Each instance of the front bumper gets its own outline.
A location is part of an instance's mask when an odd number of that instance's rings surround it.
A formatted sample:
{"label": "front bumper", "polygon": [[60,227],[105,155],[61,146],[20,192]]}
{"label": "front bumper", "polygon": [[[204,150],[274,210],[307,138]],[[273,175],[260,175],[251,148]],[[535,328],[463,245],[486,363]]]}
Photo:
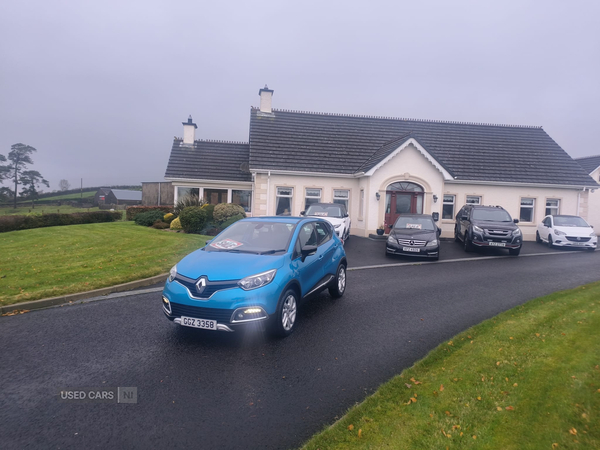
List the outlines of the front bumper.
{"label": "front bumper", "polygon": [[[280,288],[276,280],[267,285],[257,289],[246,291],[240,288],[227,289],[215,292],[209,299],[204,300],[192,298],[186,287],[176,281],[171,282],[167,280],[162,295],[163,312],[168,319],[181,324],[181,317],[188,317],[209,320],[213,320],[217,322],[216,330],[232,332],[239,327],[256,326],[265,322],[275,314],[280,292]],[[260,313],[243,315],[248,309],[258,309]]]}
{"label": "front bumper", "polygon": [[478,247],[491,247],[496,248],[517,249],[522,246],[522,235],[516,236],[516,237],[511,235],[503,237],[495,236],[490,235],[484,231],[484,233],[480,233],[473,231],[471,240],[472,244]]}
{"label": "front bumper", "polygon": [[586,242],[577,241],[577,237],[557,236],[553,236],[553,245],[557,247],[581,248],[586,249],[597,249],[597,237],[593,238]]}
{"label": "front bumper", "polygon": [[[399,244],[391,243],[388,241],[386,244],[386,252],[389,254],[417,257],[430,258],[435,258],[439,257],[439,245],[434,247],[418,246],[403,246]],[[405,248],[409,248],[413,250],[404,250]]]}

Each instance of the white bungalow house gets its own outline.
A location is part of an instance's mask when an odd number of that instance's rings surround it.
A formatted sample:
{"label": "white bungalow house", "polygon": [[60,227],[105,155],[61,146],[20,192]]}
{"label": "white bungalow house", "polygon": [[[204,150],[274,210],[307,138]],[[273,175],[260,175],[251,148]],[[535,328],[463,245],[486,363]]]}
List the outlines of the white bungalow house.
{"label": "white bungalow house", "polygon": [[368,236],[384,223],[386,231],[400,213],[422,213],[438,215],[443,237],[452,237],[456,212],[466,203],[503,206],[514,217],[519,219],[525,239],[534,240],[536,223],[549,213],[589,215],[589,190],[600,188],[596,181],[540,127],[451,122],[278,110],[271,107],[273,91],[266,87],[259,90],[260,108],[251,108],[249,143],[195,140],[196,125],[190,117],[184,124],[183,138],[175,138],[165,176],[175,187],[175,198],[192,191],[212,203],[231,202],[243,205],[249,215],[299,215],[312,201],[345,203],[350,214],[353,235]]}
{"label": "white bungalow house", "polygon": [[[588,208],[586,220],[594,227],[597,233],[600,229],[600,189],[592,189],[588,198]],[[600,155],[594,156],[580,158],[575,159],[580,165],[595,181],[600,183]]]}

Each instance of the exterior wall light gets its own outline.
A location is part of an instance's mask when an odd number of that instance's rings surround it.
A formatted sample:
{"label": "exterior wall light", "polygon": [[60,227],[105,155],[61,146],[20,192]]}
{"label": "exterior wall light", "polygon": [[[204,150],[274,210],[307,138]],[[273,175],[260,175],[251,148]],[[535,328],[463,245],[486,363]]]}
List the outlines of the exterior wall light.
{"label": "exterior wall light", "polygon": [[433,200],[435,204],[436,202],[437,204],[438,196],[434,194],[433,196]]}
{"label": "exterior wall light", "polygon": [[376,195],[375,193],[377,201],[381,200],[380,199],[380,193],[378,192],[376,192]]}

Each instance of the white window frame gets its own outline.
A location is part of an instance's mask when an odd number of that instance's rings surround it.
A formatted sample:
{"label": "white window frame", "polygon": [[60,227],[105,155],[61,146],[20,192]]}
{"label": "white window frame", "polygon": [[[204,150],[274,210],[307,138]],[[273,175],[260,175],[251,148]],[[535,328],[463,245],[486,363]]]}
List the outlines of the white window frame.
{"label": "white window frame", "polygon": [[[456,199],[456,195],[452,194],[444,194],[443,196],[442,209],[442,220],[454,220],[455,215]],[[452,210],[451,217],[449,218],[445,218],[443,217],[444,211],[444,206],[447,205],[452,205]],[[446,197],[452,197],[452,201],[450,202],[446,201]]]}
{"label": "white window frame", "polygon": [[[320,203],[320,202],[322,195],[322,190],[321,188],[317,188],[305,187],[304,208],[302,209],[306,210],[307,209],[309,205],[307,205],[307,199],[317,199],[316,203]],[[318,196],[314,195],[309,195],[309,191],[318,191]]]}
{"label": "white window frame", "polygon": [[[536,198],[532,197],[521,197],[520,202],[519,216],[519,220],[524,223],[534,223],[535,221],[535,208]],[[522,210],[525,209],[530,209],[531,211],[531,220],[529,221],[522,220]],[[525,206],[523,203],[524,200],[531,200],[532,204],[530,205],[526,204]]]}
{"label": "white window frame", "polygon": [[359,220],[363,220],[364,216],[364,208],[365,192],[364,188],[361,188],[360,190],[359,205],[359,214],[358,218]]}
{"label": "white window frame", "polygon": [[[350,191],[349,189],[333,189],[333,203],[336,203],[336,200],[345,202],[346,203],[342,203],[345,207],[347,212],[349,213],[349,209]],[[340,192],[345,192],[346,196],[344,197],[339,195]],[[338,195],[335,195],[337,191]]]}
{"label": "white window frame", "polygon": [[[561,202],[560,199],[556,198],[546,198],[545,212],[545,216],[548,215],[559,215],[560,213],[560,206]],[[549,206],[548,203],[550,201],[556,201],[556,206]],[[550,210],[556,210],[556,212],[547,212]]]}
{"label": "white window frame", "polygon": [[[465,204],[477,205],[481,205],[482,203],[482,196],[478,195],[466,195]],[[470,201],[472,202],[468,201],[471,199],[477,199],[477,201],[476,202]]]}
{"label": "white window frame", "polygon": [[[275,210],[275,214],[273,215],[277,215],[278,204],[279,202],[278,198],[290,198],[290,215],[293,215],[293,197],[294,189],[293,187],[283,186],[277,186],[275,190],[276,195]],[[290,190],[291,194],[289,195],[281,195],[280,193],[280,189]]]}

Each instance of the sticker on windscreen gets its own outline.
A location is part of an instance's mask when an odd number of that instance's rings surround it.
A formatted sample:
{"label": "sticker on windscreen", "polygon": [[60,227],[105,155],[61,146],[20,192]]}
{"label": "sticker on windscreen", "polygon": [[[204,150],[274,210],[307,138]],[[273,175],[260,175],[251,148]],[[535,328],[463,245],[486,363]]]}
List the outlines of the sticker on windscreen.
{"label": "sticker on windscreen", "polygon": [[319,216],[326,217],[328,216],[328,212],[316,212],[315,211],[314,216]]}
{"label": "sticker on windscreen", "polygon": [[234,240],[228,238],[214,243],[212,243],[209,245],[215,248],[227,250],[233,249],[243,245],[241,242],[238,242]]}
{"label": "sticker on windscreen", "polygon": [[422,229],[422,224],[415,224],[407,223],[406,226],[407,229]]}

